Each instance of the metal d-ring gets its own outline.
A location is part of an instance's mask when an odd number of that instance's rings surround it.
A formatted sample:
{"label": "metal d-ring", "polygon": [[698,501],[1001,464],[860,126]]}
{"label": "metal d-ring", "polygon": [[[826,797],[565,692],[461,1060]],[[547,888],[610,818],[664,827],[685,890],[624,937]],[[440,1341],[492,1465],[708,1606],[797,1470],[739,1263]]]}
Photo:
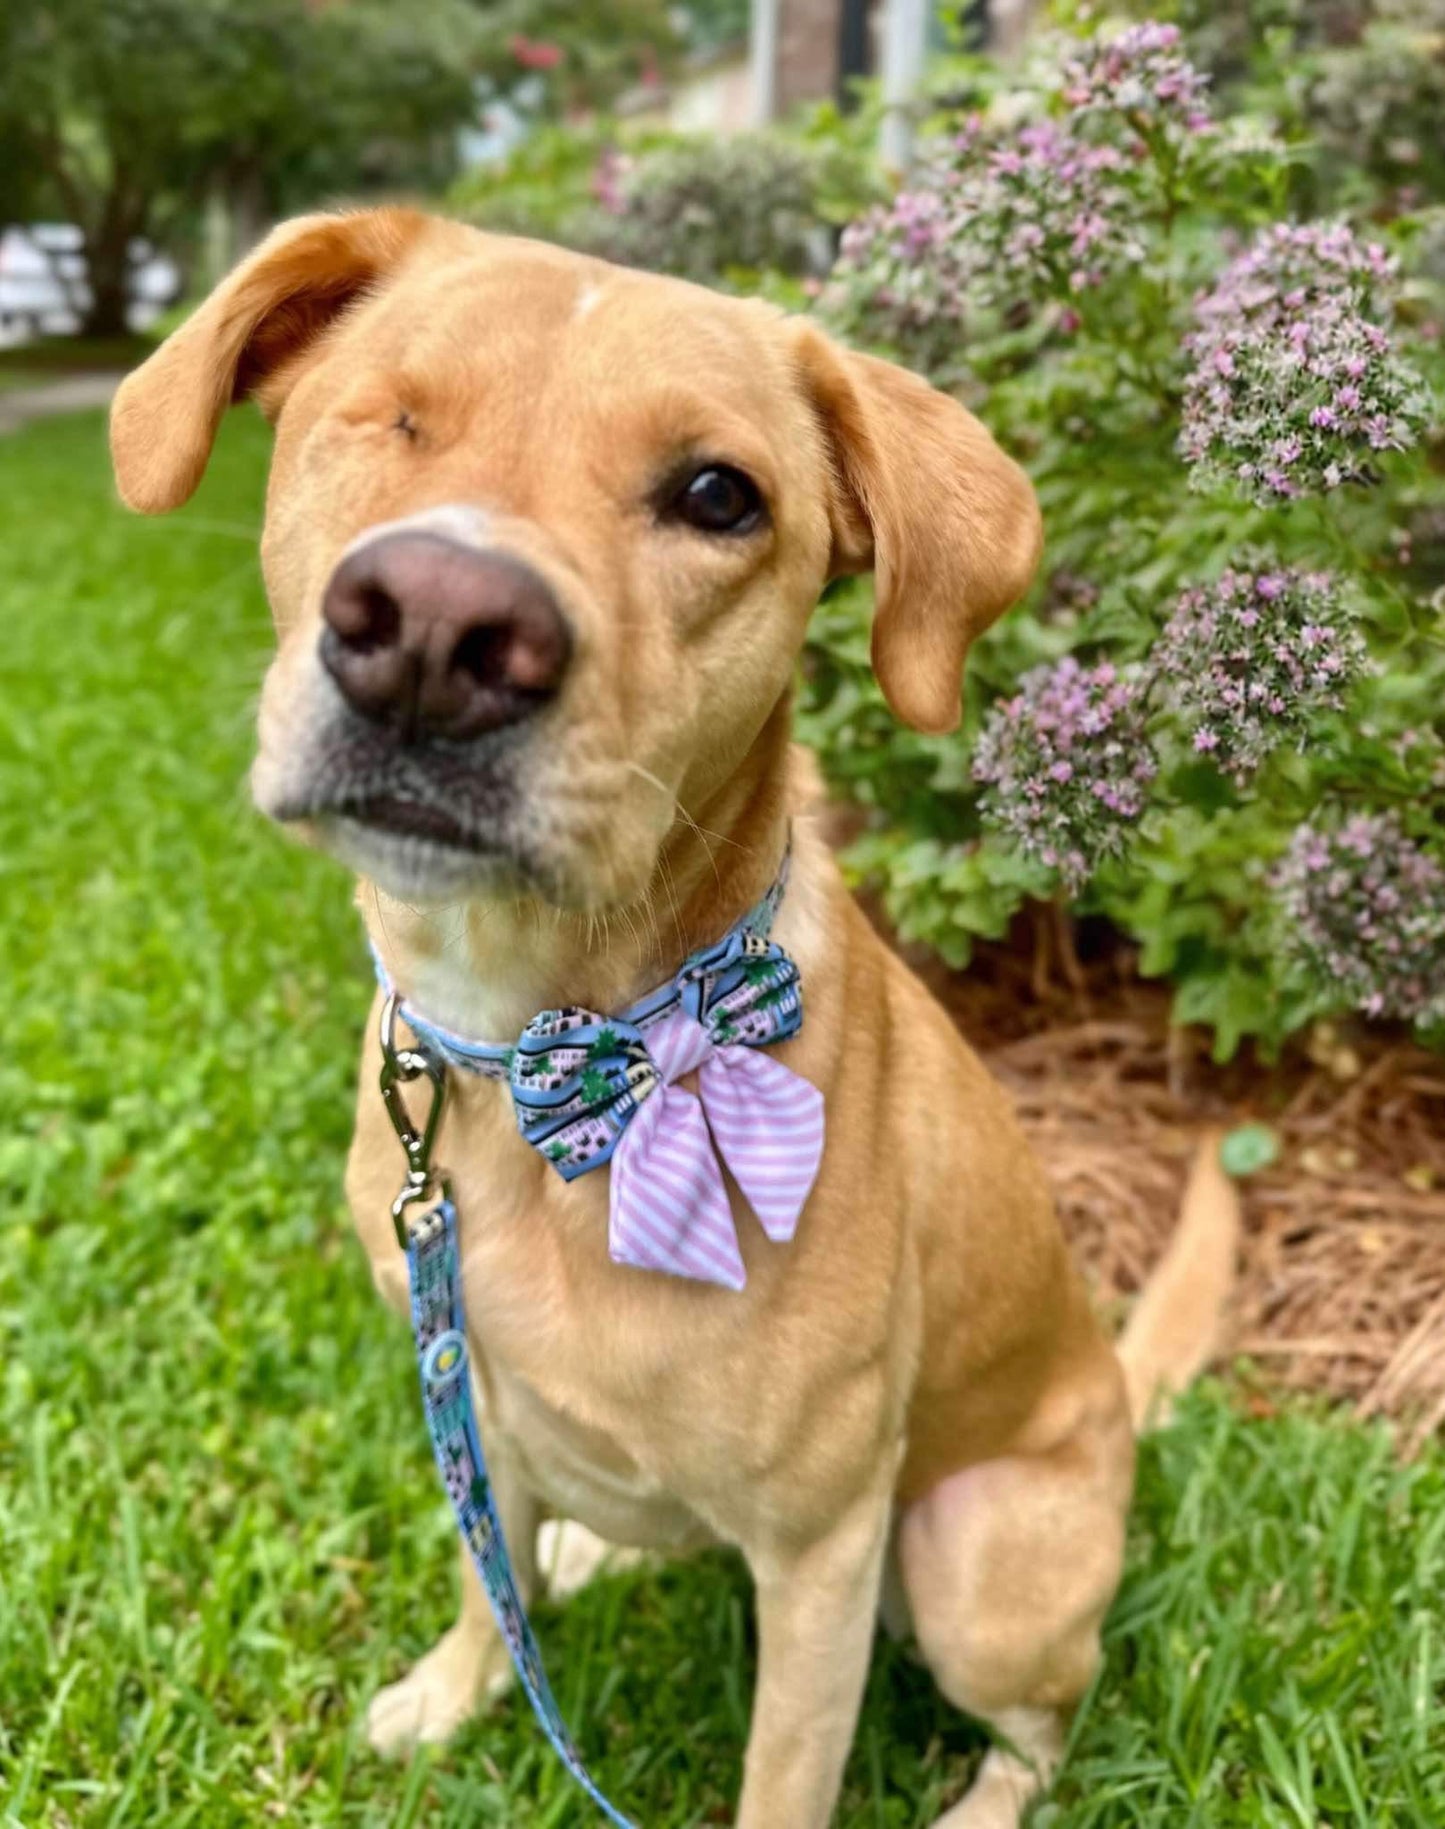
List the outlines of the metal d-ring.
{"label": "metal d-ring", "polygon": [[[408,1209],[421,1202],[432,1204],[447,1196],[446,1178],[433,1165],[432,1154],[445,1102],[447,1073],[444,1064],[417,1048],[398,1044],[396,1033],[399,999],[394,991],[384,1001],[379,1024],[382,1062],[379,1084],[387,1114],[406,1155],[408,1173],[391,1210],[398,1243],[405,1250],[409,1245]],[[419,1079],[427,1079],[431,1088],[430,1104],[421,1125],[414,1122],[401,1090],[404,1085]]]}

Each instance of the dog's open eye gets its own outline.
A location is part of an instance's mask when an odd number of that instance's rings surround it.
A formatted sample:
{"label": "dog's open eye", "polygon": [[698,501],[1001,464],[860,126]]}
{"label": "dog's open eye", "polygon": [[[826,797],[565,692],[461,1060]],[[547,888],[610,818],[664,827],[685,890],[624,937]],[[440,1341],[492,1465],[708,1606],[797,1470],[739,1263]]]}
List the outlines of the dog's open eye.
{"label": "dog's open eye", "polygon": [[744,473],[728,465],[709,465],[694,472],[672,496],[667,509],[668,515],[701,532],[716,534],[748,533],[763,519],[763,501],[756,484]]}

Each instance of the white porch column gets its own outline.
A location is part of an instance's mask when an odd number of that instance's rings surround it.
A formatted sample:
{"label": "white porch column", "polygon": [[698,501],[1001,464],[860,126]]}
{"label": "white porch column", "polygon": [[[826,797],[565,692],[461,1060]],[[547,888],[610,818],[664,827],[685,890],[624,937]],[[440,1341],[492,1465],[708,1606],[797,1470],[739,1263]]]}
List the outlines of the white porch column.
{"label": "white porch column", "polygon": [[752,125],[759,127],[770,125],[776,116],[778,45],[780,0],[751,0],[749,46]]}
{"label": "white porch column", "polygon": [[888,0],[884,11],[881,50],[882,97],[885,109],[880,138],[880,150],[885,166],[897,171],[905,171],[911,159],[914,135],[908,109],[918,96],[925,65],[932,10],[930,0]]}

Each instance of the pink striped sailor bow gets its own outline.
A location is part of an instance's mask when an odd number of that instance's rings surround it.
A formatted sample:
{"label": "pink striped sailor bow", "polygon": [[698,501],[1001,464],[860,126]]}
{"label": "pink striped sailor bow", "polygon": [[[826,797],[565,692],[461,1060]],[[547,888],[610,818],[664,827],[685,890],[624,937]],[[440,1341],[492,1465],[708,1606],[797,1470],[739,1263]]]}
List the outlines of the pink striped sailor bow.
{"label": "pink striped sailor bow", "polygon": [[[824,1131],[822,1094],[764,1049],[797,1033],[802,1015],[797,968],[788,954],[757,932],[741,925],[714,947],[692,957],[671,984],[616,1019],[575,1008],[544,1012],[527,1027],[510,1057],[509,1074],[520,1133],[569,1181],[610,1161],[609,1249],[614,1261],[741,1289],[746,1275],[722,1168],[725,1163],[770,1240],[790,1241],[820,1168]],[[696,1071],[697,1095],[676,1083]]]}

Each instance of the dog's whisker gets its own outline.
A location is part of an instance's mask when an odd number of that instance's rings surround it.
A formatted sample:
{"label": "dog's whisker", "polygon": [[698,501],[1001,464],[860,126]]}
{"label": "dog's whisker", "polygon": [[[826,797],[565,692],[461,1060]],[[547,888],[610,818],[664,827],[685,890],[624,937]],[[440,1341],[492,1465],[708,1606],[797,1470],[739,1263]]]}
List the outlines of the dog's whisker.
{"label": "dog's whisker", "polygon": [[630,758],[624,766],[656,788],[668,798],[676,814],[699,839],[719,887],[722,879],[709,838],[730,845],[748,855],[753,848],[722,834],[710,831],[699,824],[672,790],[652,772]]}
{"label": "dog's whisker", "polygon": [[376,919],[382,935],[383,941],[390,950],[392,942],[387,928],[385,915],[378,886],[374,882],[369,884]]}
{"label": "dog's whisker", "polygon": [[626,925],[633,944],[641,951],[645,950],[638,928],[631,915],[625,907],[618,907],[618,916]]}
{"label": "dog's whisker", "polygon": [[681,938],[683,930],[683,922],[681,910],[677,899],[671,866],[665,858],[659,858],[660,876],[663,888],[668,900],[675,932]]}
{"label": "dog's whisker", "polygon": [[663,949],[661,932],[654,899],[650,889],[644,896],[640,906],[646,919],[651,940],[652,951],[660,955]]}

